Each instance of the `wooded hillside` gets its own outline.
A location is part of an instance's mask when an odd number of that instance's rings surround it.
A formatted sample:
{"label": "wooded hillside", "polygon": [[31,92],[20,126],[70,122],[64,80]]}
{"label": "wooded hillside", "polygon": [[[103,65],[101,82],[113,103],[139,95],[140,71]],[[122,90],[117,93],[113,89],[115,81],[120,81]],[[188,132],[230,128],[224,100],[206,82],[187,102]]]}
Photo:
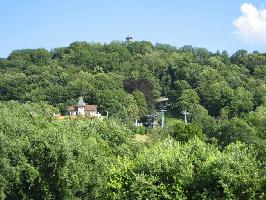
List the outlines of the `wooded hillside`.
{"label": "wooded hillside", "polygon": [[[206,49],[187,46],[179,48],[164,44],[153,44],[147,41],[126,42],[113,42],[106,44],[75,42],[64,48],[57,48],[50,51],[43,49],[26,49],[13,51],[8,57],[0,60],[0,199],[266,199],[266,54],[257,52],[249,53],[242,49],[229,56],[227,51],[212,53]],[[170,123],[167,117],[165,129],[158,127],[154,129],[132,126],[135,119],[139,119],[145,115],[156,112],[155,100],[162,96],[168,97],[170,105],[167,111],[176,119],[182,119],[181,111],[187,110],[190,114],[188,126],[177,120]],[[53,113],[67,114],[68,106],[75,104],[79,96],[83,96],[85,102],[97,105],[100,112],[109,114],[109,118],[102,121],[98,120],[79,119],[58,121],[52,118]],[[144,143],[133,140],[135,134],[147,134],[151,140]]]}

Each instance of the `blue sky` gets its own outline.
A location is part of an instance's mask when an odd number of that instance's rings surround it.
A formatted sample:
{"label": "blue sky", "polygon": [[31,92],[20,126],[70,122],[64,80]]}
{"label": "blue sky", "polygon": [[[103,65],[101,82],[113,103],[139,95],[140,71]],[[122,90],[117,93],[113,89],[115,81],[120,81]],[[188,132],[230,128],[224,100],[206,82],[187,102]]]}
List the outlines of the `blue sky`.
{"label": "blue sky", "polygon": [[[0,57],[7,57],[12,50],[27,48],[45,48],[49,50],[56,47],[68,46],[72,41],[82,41],[108,43],[113,40],[123,40],[129,34],[133,36],[135,40],[147,40],[153,43],[167,43],[178,47],[189,44],[198,47],[206,47],[209,51],[223,50],[227,50],[232,53],[239,49],[245,49],[249,51],[258,50],[262,52],[266,52],[266,39],[264,36],[266,22],[266,18],[263,14],[264,9],[263,0],[244,1],[240,0],[138,0],[27,0],[1,0],[0,7],[0,22],[1,26],[0,41]],[[240,10],[244,3],[248,3],[244,9],[248,17],[251,12],[250,17],[239,19],[243,14]],[[253,8],[262,13],[257,18],[252,15]],[[254,28],[257,32],[252,31]],[[238,19],[239,20],[233,24]]]}

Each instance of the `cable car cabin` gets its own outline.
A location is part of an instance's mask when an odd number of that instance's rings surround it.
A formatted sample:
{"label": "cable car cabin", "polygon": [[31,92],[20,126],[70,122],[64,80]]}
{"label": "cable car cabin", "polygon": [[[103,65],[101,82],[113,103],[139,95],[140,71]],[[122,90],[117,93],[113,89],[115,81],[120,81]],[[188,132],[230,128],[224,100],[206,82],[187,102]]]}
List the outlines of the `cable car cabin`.
{"label": "cable car cabin", "polygon": [[156,127],[158,123],[157,124],[156,118],[157,120],[158,115],[154,113],[155,114],[147,115],[146,115],[141,119],[143,126],[147,127],[151,127],[152,128]]}

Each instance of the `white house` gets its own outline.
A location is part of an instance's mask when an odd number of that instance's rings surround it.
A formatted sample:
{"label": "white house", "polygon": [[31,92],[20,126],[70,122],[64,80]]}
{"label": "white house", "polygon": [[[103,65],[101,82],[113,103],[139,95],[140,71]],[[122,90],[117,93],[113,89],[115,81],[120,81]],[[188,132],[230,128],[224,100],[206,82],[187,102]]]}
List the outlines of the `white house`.
{"label": "white house", "polygon": [[82,97],[80,97],[77,105],[73,105],[68,108],[69,114],[71,116],[84,116],[95,117],[100,118],[101,116],[102,115],[98,112],[97,111],[97,105],[88,105],[84,102]]}

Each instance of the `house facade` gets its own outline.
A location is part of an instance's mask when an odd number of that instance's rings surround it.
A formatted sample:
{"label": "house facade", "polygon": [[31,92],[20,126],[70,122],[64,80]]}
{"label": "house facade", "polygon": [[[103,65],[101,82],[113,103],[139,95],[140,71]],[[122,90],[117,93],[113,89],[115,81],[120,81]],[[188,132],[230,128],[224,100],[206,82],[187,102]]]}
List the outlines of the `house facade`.
{"label": "house facade", "polygon": [[82,97],[80,97],[77,105],[73,105],[68,108],[69,114],[71,116],[88,116],[94,118],[100,118],[101,116],[102,115],[98,112],[97,111],[97,105],[89,105],[85,103]]}

